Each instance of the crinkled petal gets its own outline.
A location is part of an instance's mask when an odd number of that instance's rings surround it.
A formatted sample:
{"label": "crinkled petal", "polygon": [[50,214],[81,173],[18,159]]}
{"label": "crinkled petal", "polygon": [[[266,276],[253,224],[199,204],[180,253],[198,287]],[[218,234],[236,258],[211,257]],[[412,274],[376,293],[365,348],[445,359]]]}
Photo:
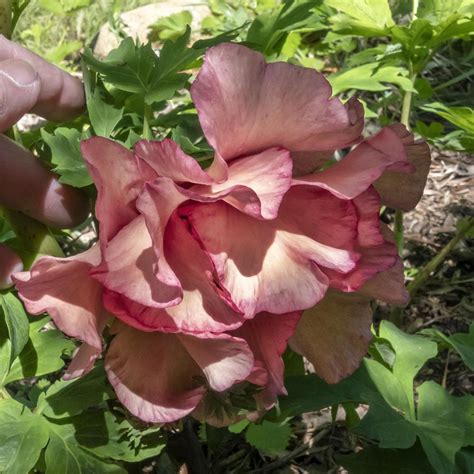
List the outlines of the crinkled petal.
{"label": "crinkled petal", "polygon": [[353,199],[363,192],[387,171],[394,171],[405,174],[414,172],[415,168],[408,160],[404,144],[398,135],[390,127],[386,127],[372,137],[362,142],[340,161],[323,171],[294,179],[294,184],[311,184],[328,190],[338,197],[344,199]]}
{"label": "crinkled petal", "polygon": [[202,184],[211,184],[213,180],[199,165],[197,161],[184,153],[177,143],[170,139],[166,139],[161,141],[151,141],[141,140],[134,146],[134,152],[138,158],[146,162],[155,172],[160,177],[166,177],[171,179],[176,182],[182,182]]}
{"label": "crinkled petal", "polygon": [[111,238],[124,226],[136,217],[138,213],[135,208],[135,201],[142,187],[143,180],[140,174],[134,154],[115,141],[99,137],[94,137],[81,142],[81,150],[97,189],[96,215],[101,225],[100,234],[102,249]]}
{"label": "crinkled petal", "polygon": [[192,191],[206,197],[216,200],[221,199],[243,212],[257,218],[274,219],[277,215],[281,200],[290,187],[292,172],[292,162],[289,152],[282,148],[272,148],[260,153],[233,161],[228,166],[228,177],[226,181],[208,186],[195,186],[191,188]]}
{"label": "crinkled petal", "polygon": [[183,296],[181,303],[162,309],[153,309],[130,301],[118,294],[107,292],[104,297],[104,303],[108,310],[128,324],[141,330],[146,331],[183,332],[192,334],[210,332],[218,333],[239,327],[245,320],[243,314],[233,303],[227,291],[219,286],[215,280],[215,271],[211,261],[188,231],[186,223],[174,215],[168,225],[166,230],[164,251],[168,261],[174,270],[182,286]]}
{"label": "crinkled petal", "polygon": [[[409,294],[405,286],[404,268],[401,258],[397,255],[394,265],[388,269],[378,273],[367,281],[358,291],[359,294],[366,296],[372,299],[377,299],[395,305],[405,306],[409,300]],[[394,241],[393,232],[385,224],[381,223],[381,231],[385,240],[393,245]]]}
{"label": "crinkled petal", "polygon": [[357,140],[363,127],[363,119],[360,104],[354,100],[344,105],[337,99],[331,98],[332,92],[328,81],[319,73],[314,70],[283,63],[266,64],[262,54],[237,44],[223,44],[207,50],[203,66],[192,86],[191,92],[205,136],[213,148],[226,160],[261,151],[274,146],[281,146],[291,151],[332,150],[346,146]]}
{"label": "crinkled petal", "polygon": [[91,275],[108,289],[121,294],[130,299],[149,307],[160,308],[175,304],[181,300],[182,292],[178,282],[170,284],[157,278],[157,261],[151,238],[143,216],[140,215],[120,230],[110,242],[104,253],[103,262],[91,271]]}
{"label": "crinkled petal", "polygon": [[114,338],[106,355],[105,362],[106,371],[110,382],[114,388],[118,398],[132,414],[147,422],[156,423],[163,423],[175,421],[190,413],[198,404],[205,392],[204,388],[199,380],[202,375],[202,371],[180,342],[179,338],[172,334],[142,332],[128,326],[120,326],[118,333]]}
{"label": "crinkled petal", "polygon": [[324,299],[311,309],[304,312],[293,337],[289,342],[292,349],[304,356],[312,363],[317,374],[329,383],[336,383],[348,376],[358,368],[362,358],[366,355],[371,338],[372,313],[369,299],[356,294],[344,294],[330,289]]}
{"label": "crinkled petal", "polygon": [[175,421],[191,412],[198,404],[204,395],[206,382],[213,390],[222,391],[243,380],[248,376],[253,365],[253,356],[244,340],[226,335],[205,335],[197,337],[179,334],[148,333],[118,324],[118,333],[113,340],[106,357],[106,371],[120,401],[136,416],[147,422],[162,423]]}
{"label": "crinkled petal", "polygon": [[29,313],[37,315],[48,312],[59,329],[69,336],[79,339],[95,349],[95,357],[102,350],[101,334],[104,315],[104,309],[102,303],[102,286],[88,275],[91,267],[100,261],[100,251],[97,245],[87,251],[73,257],[67,258],[41,257],[33,266],[30,272],[17,273],[13,276],[20,297],[24,303]]}
{"label": "crinkled petal", "polygon": [[357,290],[372,277],[381,272],[388,270],[394,266],[398,258],[398,253],[395,245],[391,242],[386,240],[382,232],[379,215],[380,209],[380,200],[376,191],[372,187],[369,188],[352,201],[358,214],[356,249],[360,257],[352,271],[344,274],[335,271],[331,269],[323,269],[330,279],[330,286],[343,291],[351,292]]}
{"label": "crinkled petal", "polygon": [[398,135],[404,146],[408,161],[415,169],[414,173],[407,174],[388,170],[374,183],[374,186],[379,193],[383,204],[393,208],[408,211],[414,208],[422,196],[429,171],[431,158],[428,144],[423,140],[415,141],[413,135],[401,124],[395,124],[389,127],[392,131]]}
{"label": "crinkled petal", "polygon": [[262,381],[260,371],[255,372],[247,379],[258,385],[265,385],[264,390],[257,395],[258,401],[266,410],[270,409],[276,401],[277,396],[287,394],[284,384],[284,364],[281,357],[287,346],[288,339],[293,335],[301,315],[297,312],[279,315],[267,313],[260,313],[253,319],[247,322],[233,334],[247,341],[254,355],[255,365],[264,371],[266,376]]}
{"label": "crinkled petal", "polygon": [[246,341],[240,338],[231,336],[226,334],[216,334],[210,335],[203,334],[196,337],[180,334],[178,339],[201,369],[206,377],[207,383],[212,390],[221,392],[244,380],[249,376],[254,364],[254,356]]}
{"label": "crinkled petal", "polygon": [[333,248],[316,241],[305,235],[301,235],[298,230],[279,228],[288,224],[280,219],[269,221],[261,221],[241,213],[224,203],[217,203],[191,206],[180,210],[188,218],[196,237],[213,262],[219,279],[223,287],[228,290],[235,304],[249,317],[264,311],[279,314],[305,309],[312,306],[323,297],[328,285],[328,280],[319,267],[327,266],[336,270],[347,272],[354,267],[356,258],[352,252]]}

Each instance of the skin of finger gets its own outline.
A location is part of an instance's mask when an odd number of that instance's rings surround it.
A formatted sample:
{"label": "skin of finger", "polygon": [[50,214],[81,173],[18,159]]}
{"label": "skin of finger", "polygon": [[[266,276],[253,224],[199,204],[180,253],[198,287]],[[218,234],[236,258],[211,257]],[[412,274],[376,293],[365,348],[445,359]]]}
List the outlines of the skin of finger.
{"label": "skin of finger", "polygon": [[11,59],[19,59],[27,62],[32,65],[38,74],[41,85],[41,90],[36,104],[31,111],[46,118],[46,119],[56,121],[63,121],[70,120],[84,111],[85,99],[83,86],[80,80],[68,74],[57,67],[49,63],[34,53],[11,41],[0,35],[0,61]]}
{"label": "skin of finger", "polygon": [[89,204],[87,196],[81,191],[75,188],[59,183],[54,174],[47,170],[36,157],[3,135],[0,135],[0,166],[1,172],[0,205],[12,209],[17,210],[51,227],[62,228],[69,228],[77,226],[85,220],[89,212]]}
{"label": "skin of finger", "polygon": [[13,125],[26,113],[34,107],[37,102],[40,92],[40,83],[39,78],[36,72],[30,64],[21,60],[7,60],[0,62],[0,131],[4,131]]}
{"label": "skin of finger", "polygon": [[23,270],[23,265],[22,261],[18,255],[6,245],[0,243],[0,290],[6,289],[12,286],[13,284],[11,277],[14,273],[18,272]]}

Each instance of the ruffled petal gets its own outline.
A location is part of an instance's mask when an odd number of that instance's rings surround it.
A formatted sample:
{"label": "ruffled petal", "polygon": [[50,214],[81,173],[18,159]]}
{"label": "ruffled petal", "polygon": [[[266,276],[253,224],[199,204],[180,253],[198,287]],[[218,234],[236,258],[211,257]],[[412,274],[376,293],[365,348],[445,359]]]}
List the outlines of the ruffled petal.
{"label": "ruffled petal", "polygon": [[172,285],[157,278],[157,261],[151,238],[143,216],[140,215],[120,230],[110,242],[104,253],[103,262],[91,271],[91,275],[109,290],[119,293],[134,301],[153,308],[160,308],[176,304],[181,300],[182,292],[178,282]]}
{"label": "ruffled petal", "polygon": [[226,334],[200,335],[196,337],[180,334],[178,338],[184,347],[201,369],[205,376],[208,385],[213,391],[221,392],[246,379],[249,375],[254,365],[254,355],[246,342],[240,338],[231,336]]}
{"label": "ruffled petal", "polygon": [[362,142],[340,161],[323,171],[300,177],[295,179],[293,184],[310,184],[328,190],[341,199],[353,199],[363,192],[387,171],[394,171],[405,174],[415,172],[415,168],[408,160],[404,144],[398,135],[390,127],[386,127],[372,137]]}
{"label": "ruffled petal", "polygon": [[223,44],[207,50],[203,66],[192,86],[191,92],[205,136],[213,148],[226,160],[261,151],[274,146],[281,146],[291,151],[330,150],[344,147],[358,139],[363,127],[363,119],[360,104],[354,100],[344,105],[337,99],[331,98],[332,92],[328,81],[319,73],[314,70],[283,63],[266,64],[262,54],[237,44]]}
{"label": "ruffled petal", "polygon": [[194,410],[204,395],[206,385],[215,390],[222,391],[245,379],[251,371],[253,364],[253,356],[244,340],[226,335],[211,335],[196,337],[181,334],[147,333],[120,324],[116,327],[118,332],[113,340],[106,356],[106,371],[120,401],[136,416],[147,422],[160,423],[176,421]]}
{"label": "ruffled petal", "polygon": [[102,287],[98,282],[89,276],[90,269],[100,261],[100,248],[96,245],[87,251],[73,257],[67,258],[41,257],[33,266],[30,272],[17,273],[13,276],[20,297],[24,303],[29,313],[38,315],[46,312],[50,314],[57,327],[68,336],[76,338],[90,346],[89,357],[89,362],[84,370],[91,368],[93,360],[99,355],[102,349],[101,333],[107,316],[102,304]]}
{"label": "ruffled petal", "polygon": [[182,182],[202,184],[211,184],[213,180],[199,165],[197,161],[183,152],[177,143],[170,139],[166,139],[161,141],[151,141],[141,140],[135,145],[134,150],[135,155],[140,159],[146,162],[155,172],[157,176],[169,178],[176,182]]}
{"label": "ruffled petal", "polygon": [[143,184],[143,180],[138,168],[134,154],[118,143],[111,140],[99,137],[94,137],[81,142],[81,150],[97,189],[96,215],[101,225],[100,235],[102,250],[106,244],[120,229],[131,221],[138,215],[134,204]]}
{"label": "ruffled petal", "polygon": [[[221,199],[243,212],[256,218],[273,219],[277,216],[282,198],[291,186],[292,162],[289,152],[282,148],[272,148],[260,153],[233,161],[228,165],[228,180],[208,186],[195,186],[190,189],[204,198]],[[203,200],[196,196],[197,200]]]}
{"label": "ruffled petal", "polygon": [[379,193],[383,204],[393,208],[408,211],[414,208],[422,196],[429,171],[431,159],[429,145],[423,140],[414,141],[414,136],[401,124],[395,124],[389,127],[393,132],[397,134],[403,144],[408,161],[415,169],[414,173],[407,174],[388,170],[374,183],[374,186]]}
{"label": "ruffled petal", "polygon": [[366,355],[371,338],[372,313],[369,299],[356,294],[344,294],[330,289],[324,299],[311,309],[304,312],[293,337],[290,341],[291,348],[305,357],[312,363],[317,374],[329,383],[336,383],[348,376],[358,368],[362,358]]}
{"label": "ruffled petal", "polygon": [[[293,335],[301,315],[297,312],[280,315],[276,315],[268,313],[260,313],[253,319],[247,322],[232,334],[242,338],[247,342],[254,355],[256,367],[261,370],[254,371],[247,380],[258,385],[264,385],[264,390],[257,395],[258,403],[267,410],[273,406],[278,395],[287,395],[283,380],[284,372],[284,364],[282,355],[286,348],[289,338]],[[262,379],[262,372],[266,375]]]}
{"label": "ruffled petal", "polygon": [[[328,285],[328,280],[319,267],[326,266],[338,271],[348,272],[354,267],[357,256],[350,251],[337,249],[316,241],[300,232],[297,226],[280,218],[270,221],[261,221],[250,217],[221,202],[210,204],[189,206],[180,210],[180,214],[189,220],[194,234],[213,262],[221,285],[228,290],[235,304],[250,318],[257,313],[265,311],[278,314],[301,310],[312,306],[323,297]],[[308,206],[304,201],[301,205]]]}
{"label": "ruffled petal", "polygon": [[104,297],[104,303],[108,310],[128,324],[141,330],[146,331],[184,332],[193,334],[198,333],[213,332],[218,333],[239,327],[245,320],[243,314],[233,303],[227,291],[215,282],[215,271],[211,261],[203,251],[187,229],[186,223],[174,215],[166,228],[164,251],[167,260],[173,269],[181,284],[183,293],[182,301],[176,305],[161,309],[155,309],[143,306],[114,293],[107,292]]}
{"label": "ruffled petal", "polygon": [[377,274],[388,270],[394,266],[398,258],[398,253],[395,245],[391,242],[386,240],[382,232],[379,215],[380,209],[380,200],[376,191],[371,187],[364,192],[352,201],[358,216],[356,245],[355,250],[360,254],[360,258],[352,271],[344,274],[340,272],[336,272],[331,269],[323,269],[330,279],[330,286],[346,292],[352,292],[360,289],[362,285]]}
{"label": "ruffled petal", "polygon": [[163,423],[175,421],[189,414],[198,404],[205,392],[201,381],[202,371],[180,342],[176,335],[160,333],[146,333],[127,326],[119,325],[118,333],[113,339],[105,358],[105,366],[110,383],[114,388],[118,398],[132,414],[147,422],[154,423]]}

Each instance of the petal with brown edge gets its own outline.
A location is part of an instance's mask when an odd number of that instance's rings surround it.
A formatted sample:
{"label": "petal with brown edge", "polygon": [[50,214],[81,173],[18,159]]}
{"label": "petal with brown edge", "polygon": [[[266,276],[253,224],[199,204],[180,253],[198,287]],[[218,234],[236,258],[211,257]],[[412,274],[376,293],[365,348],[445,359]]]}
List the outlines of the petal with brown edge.
{"label": "petal with brown edge", "polygon": [[424,140],[414,140],[414,136],[401,124],[395,124],[389,127],[400,137],[404,146],[408,161],[415,169],[414,173],[407,174],[388,170],[382,174],[380,178],[375,181],[374,186],[379,193],[383,204],[392,208],[407,211],[412,210],[417,204],[422,197],[430,167],[431,158],[429,146]]}
{"label": "petal with brown edge", "polygon": [[312,69],[300,67],[280,62],[267,64],[262,54],[240,45],[227,43],[210,48],[205,55],[204,64],[191,88],[191,92],[205,136],[213,148],[226,160],[258,152],[274,146],[281,146],[291,151],[332,150],[352,144],[359,137],[363,127],[360,104],[353,100],[344,105],[339,99],[331,98],[332,92],[331,87],[323,75]]}
{"label": "petal with brown edge", "polygon": [[213,262],[219,282],[230,294],[233,302],[250,318],[260,312],[266,311],[277,314],[281,314],[309,308],[323,297],[328,285],[328,280],[319,267],[323,266],[346,272],[354,268],[357,255],[350,251],[338,249],[316,241],[296,228],[285,229],[279,219],[268,221],[257,220],[240,212],[223,202],[209,204],[198,204],[180,209],[180,215],[188,219],[194,234]]}
{"label": "petal with brown edge", "polygon": [[218,183],[207,186],[194,186],[189,189],[205,198],[216,200],[221,199],[241,211],[256,218],[273,219],[278,216],[278,210],[284,195],[291,186],[292,168],[292,162],[289,152],[282,148],[272,148],[260,153],[231,161],[228,167],[228,179],[222,183]]}
{"label": "petal with brown edge", "polygon": [[157,279],[157,260],[150,235],[143,216],[139,215],[119,231],[115,237],[111,240],[105,250],[102,263],[90,271],[91,276],[98,281],[108,289],[123,295],[131,300],[153,308],[162,308],[178,303],[182,297],[182,291],[178,279],[174,285]]}
{"label": "petal with brown edge", "polygon": [[372,311],[370,305],[370,300],[357,294],[347,294],[333,290],[329,290],[324,299],[311,309],[304,312],[293,337],[290,341],[291,348],[308,359],[313,365],[316,373],[327,382],[334,384],[353,373],[359,366],[362,358],[366,355],[371,338]]}
{"label": "petal with brown edge", "polygon": [[395,171],[399,173],[414,173],[415,169],[408,159],[402,139],[389,127],[385,127],[375,135],[361,142],[340,161],[326,169],[309,175],[298,177],[293,180],[294,185],[306,184],[320,187],[329,191],[341,199],[353,199],[366,190],[388,170]]}
{"label": "petal with brown edge", "polygon": [[131,301],[116,293],[106,292],[104,296],[104,303],[108,310],[126,323],[138,329],[145,331],[181,332],[190,334],[211,332],[218,333],[239,327],[245,321],[243,313],[233,304],[229,294],[214,281],[215,271],[210,260],[187,229],[186,223],[174,215],[166,228],[164,250],[167,260],[173,269],[181,284],[183,295],[182,299],[178,304],[162,309],[157,309],[144,306]]}
{"label": "petal with brown edge", "polygon": [[[264,382],[265,387],[257,396],[258,403],[268,410],[273,406],[278,395],[287,395],[283,380],[284,372],[284,364],[282,355],[286,348],[288,340],[293,334],[296,328],[301,315],[299,312],[278,315],[267,313],[260,313],[253,319],[247,322],[237,330],[232,332],[233,335],[240,337],[248,343],[254,355],[256,365],[265,371],[266,375]],[[258,385],[262,385],[262,380],[258,371],[256,378],[253,373],[247,380]]]}
{"label": "petal with brown edge", "polygon": [[16,284],[18,293],[29,313],[37,315],[48,312],[59,329],[67,335],[78,339],[89,346],[89,354],[86,361],[80,364],[74,371],[78,371],[82,374],[92,367],[93,362],[102,351],[102,343],[101,334],[107,315],[102,304],[102,285],[89,276],[90,269],[100,261],[100,250],[98,244],[84,253],[68,258],[43,257],[37,261],[29,272],[16,273],[13,278]]}
{"label": "petal with brown edge", "polygon": [[81,142],[81,151],[97,189],[96,215],[101,225],[100,230],[101,245],[103,250],[107,242],[123,227],[133,220],[138,214],[134,205],[143,184],[143,179],[139,172],[135,157],[132,152],[113,140],[98,137],[94,137]]}

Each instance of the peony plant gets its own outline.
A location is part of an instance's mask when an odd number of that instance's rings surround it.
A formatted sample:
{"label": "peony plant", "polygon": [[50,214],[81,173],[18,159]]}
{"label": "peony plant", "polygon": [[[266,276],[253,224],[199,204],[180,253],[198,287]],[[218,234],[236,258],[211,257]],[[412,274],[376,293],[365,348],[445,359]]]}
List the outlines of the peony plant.
{"label": "peony plant", "polygon": [[[284,63],[266,63],[262,55],[243,46],[229,43],[210,48],[190,91],[204,135],[215,152],[212,163],[205,169],[171,140],[140,140],[131,151],[110,138],[93,137],[81,143],[82,154],[97,188],[96,216],[100,224],[99,242],[86,252],[67,258],[41,257],[30,270],[13,276],[20,296],[30,314],[49,313],[60,330],[82,342],[64,377],[77,378],[89,372],[104,351],[106,373],[120,401],[134,415],[147,422],[162,423],[175,421],[190,414],[215,424],[231,422],[210,404],[208,395],[229,393],[250,386],[258,413],[270,409],[284,392],[282,355],[288,345],[311,361],[317,374],[333,384],[355,371],[370,342],[371,300],[377,299],[400,305],[407,303],[402,264],[391,234],[379,217],[382,205],[405,210],[413,208],[421,196],[430,164],[429,148],[424,141],[416,141],[401,123],[386,127],[371,137],[363,138],[364,117],[361,103],[354,98],[345,103],[333,97],[329,82],[317,71]],[[340,161],[331,159],[336,151],[351,149]]]}

